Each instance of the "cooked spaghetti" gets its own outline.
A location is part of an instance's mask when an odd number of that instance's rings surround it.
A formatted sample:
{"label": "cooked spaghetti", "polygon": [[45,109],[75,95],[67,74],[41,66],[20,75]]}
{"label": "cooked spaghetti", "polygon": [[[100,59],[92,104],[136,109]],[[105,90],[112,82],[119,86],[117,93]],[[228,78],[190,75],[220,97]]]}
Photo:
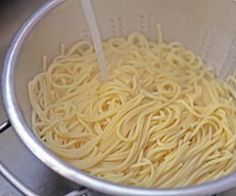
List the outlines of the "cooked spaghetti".
{"label": "cooked spaghetti", "polygon": [[149,41],[141,33],[134,33],[125,38],[112,38],[103,43],[109,68],[109,80],[105,82],[100,81],[98,66],[94,49],[91,43],[87,41],[81,41],[72,46],[68,51],[61,47],[61,53],[47,66],[47,59],[44,58],[44,71],[35,76],[29,83],[29,95],[32,106],[32,127],[37,135],[52,151],[71,164],[88,173],[104,179],[122,184],[145,187],[159,187],[163,188],[178,187],[201,183],[217,179],[236,170],[236,149],[235,145],[236,133],[236,91],[232,90],[236,87],[235,77],[230,77],[227,82],[217,80],[212,70],[205,65],[199,57],[178,43],[165,43],[160,33],[157,43]]}

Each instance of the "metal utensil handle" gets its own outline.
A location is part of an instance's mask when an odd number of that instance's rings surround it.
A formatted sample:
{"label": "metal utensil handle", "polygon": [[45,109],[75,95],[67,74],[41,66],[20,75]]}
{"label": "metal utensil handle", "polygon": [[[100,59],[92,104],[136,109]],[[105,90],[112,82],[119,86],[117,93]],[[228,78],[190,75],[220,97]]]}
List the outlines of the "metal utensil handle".
{"label": "metal utensil handle", "polygon": [[[7,167],[3,165],[1,161],[0,162],[0,174],[9,182],[19,191],[23,194],[29,196],[38,196],[40,195],[36,193],[31,190],[25,185],[18,180],[20,179],[18,179],[9,171]],[[81,190],[72,191],[64,196],[87,196],[88,193],[89,195],[89,191],[88,189],[83,187]],[[6,130],[11,127],[11,124],[9,120],[7,120],[1,124],[0,125],[0,134]]]}

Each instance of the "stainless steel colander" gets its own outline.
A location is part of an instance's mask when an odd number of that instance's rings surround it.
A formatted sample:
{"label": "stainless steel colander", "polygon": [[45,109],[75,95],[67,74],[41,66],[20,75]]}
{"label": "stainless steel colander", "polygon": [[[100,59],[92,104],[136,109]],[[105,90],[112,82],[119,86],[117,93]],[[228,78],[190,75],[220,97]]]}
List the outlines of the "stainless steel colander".
{"label": "stainless steel colander", "polygon": [[[5,107],[10,121],[12,125],[21,139],[32,152],[49,167],[61,175],[77,183],[100,192],[117,195],[138,195],[142,196],[155,195],[206,195],[224,191],[236,186],[236,174],[232,174],[216,181],[195,186],[186,187],[175,189],[149,189],[130,187],[111,183],[91,176],[71,166],[56,156],[50,151],[36,138],[31,129],[31,109],[27,90],[27,86],[30,79],[41,70],[41,60],[43,55],[48,55],[49,59],[57,54],[60,42],[68,46],[80,39],[90,39],[90,37],[79,0],[51,0],[43,6],[29,18],[17,33],[12,41],[7,53],[4,64],[4,68],[2,78],[2,88]],[[210,65],[214,68],[215,72],[220,79],[224,79],[235,70],[236,62],[236,3],[232,0],[116,0],[93,0],[94,9],[97,16],[103,40],[113,36],[125,36],[134,31],[140,31],[153,40],[157,39],[156,24],[160,24],[162,28],[165,39],[171,41],[176,40],[181,42],[188,48],[194,51],[198,54]],[[0,129],[8,128],[9,123],[5,123]]]}

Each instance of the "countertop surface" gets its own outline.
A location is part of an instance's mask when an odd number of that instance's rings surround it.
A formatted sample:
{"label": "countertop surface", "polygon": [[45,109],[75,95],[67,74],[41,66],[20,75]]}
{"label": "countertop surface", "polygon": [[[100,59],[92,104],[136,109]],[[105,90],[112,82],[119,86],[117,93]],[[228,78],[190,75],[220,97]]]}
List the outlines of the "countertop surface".
{"label": "countertop surface", "polygon": [[[40,195],[47,196],[57,196],[64,195],[74,190],[78,189],[79,186],[59,176],[49,169],[45,165],[29,152],[29,150],[25,147],[17,136],[12,128],[10,128],[0,135],[0,161],[22,182],[27,186]],[[26,18],[32,14],[39,6],[43,4],[47,0],[0,0],[0,70],[2,70],[2,65],[5,52],[12,37],[16,31]],[[20,193],[0,175],[0,196],[20,196],[23,194]],[[3,106],[1,96],[0,98],[0,122],[4,122],[7,118]],[[236,196],[236,189],[235,189],[219,194],[222,196]],[[92,195],[105,195],[98,193],[92,192]]]}

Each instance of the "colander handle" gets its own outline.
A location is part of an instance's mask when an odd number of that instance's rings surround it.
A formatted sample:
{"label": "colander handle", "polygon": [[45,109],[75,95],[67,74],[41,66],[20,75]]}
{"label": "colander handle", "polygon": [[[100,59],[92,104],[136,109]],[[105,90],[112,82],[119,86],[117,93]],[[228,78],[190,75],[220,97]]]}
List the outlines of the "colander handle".
{"label": "colander handle", "polygon": [[0,125],[0,134],[6,130],[10,127],[11,127],[11,124],[9,120],[7,120],[1,124]]}
{"label": "colander handle", "polygon": [[[25,185],[16,178],[16,176],[14,176],[4,164],[0,161],[0,174],[9,182],[14,186],[17,190],[25,195],[30,196],[38,196],[40,195],[31,190]],[[81,190],[76,190],[69,193],[64,196],[88,196],[89,194],[89,190],[83,187],[81,187]],[[0,134],[6,130],[11,127],[11,124],[9,120],[7,120],[1,124],[0,125]]]}

